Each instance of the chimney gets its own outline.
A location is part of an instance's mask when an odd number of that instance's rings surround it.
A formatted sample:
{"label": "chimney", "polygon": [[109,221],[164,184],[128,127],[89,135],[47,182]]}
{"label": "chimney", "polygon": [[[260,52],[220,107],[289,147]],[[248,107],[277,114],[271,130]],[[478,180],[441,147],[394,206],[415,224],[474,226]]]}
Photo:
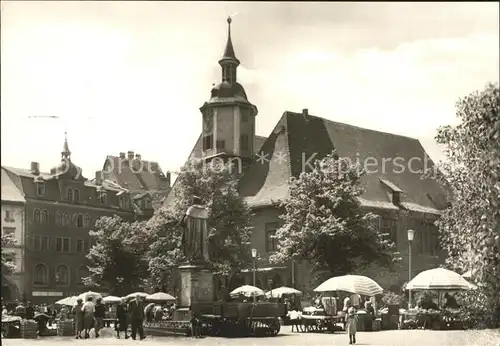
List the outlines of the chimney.
{"label": "chimney", "polygon": [[103,176],[103,172],[101,171],[96,171],[95,174],[95,184],[99,186],[102,185]]}
{"label": "chimney", "polygon": [[306,108],[302,110],[302,115],[306,118],[309,116],[308,109]]}
{"label": "chimney", "polygon": [[171,186],[171,174],[172,173],[168,172],[166,174],[166,181],[168,184],[168,186]]}
{"label": "chimney", "polygon": [[141,155],[136,153],[135,158],[136,156],[136,160],[140,161],[141,159]]}
{"label": "chimney", "polygon": [[119,155],[120,159],[125,159],[125,153],[124,152],[120,152]]}
{"label": "chimney", "polygon": [[134,157],[134,152],[132,151],[128,151],[128,160],[132,161]]}
{"label": "chimney", "polygon": [[39,175],[40,173],[39,167],[39,163],[37,162],[31,162],[31,167],[30,172],[34,175]]}

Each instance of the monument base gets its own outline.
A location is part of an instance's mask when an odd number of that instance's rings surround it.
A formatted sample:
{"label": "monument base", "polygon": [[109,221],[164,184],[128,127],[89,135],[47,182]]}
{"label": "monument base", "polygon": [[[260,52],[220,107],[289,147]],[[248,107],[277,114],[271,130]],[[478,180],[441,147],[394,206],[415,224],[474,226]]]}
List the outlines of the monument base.
{"label": "monument base", "polygon": [[207,265],[199,264],[188,264],[179,267],[181,278],[181,285],[180,308],[186,308],[191,309],[194,303],[202,303],[213,302],[214,289],[213,288],[213,274]]}

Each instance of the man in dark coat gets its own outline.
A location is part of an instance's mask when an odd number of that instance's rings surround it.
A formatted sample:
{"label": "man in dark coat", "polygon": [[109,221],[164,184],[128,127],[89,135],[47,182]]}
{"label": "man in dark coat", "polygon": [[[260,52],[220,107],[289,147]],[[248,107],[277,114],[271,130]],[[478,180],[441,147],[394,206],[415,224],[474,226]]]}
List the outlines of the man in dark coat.
{"label": "man in dark coat", "polygon": [[141,295],[137,295],[135,299],[129,303],[128,310],[130,315],[131,323],[131,336],[135,341],[137,332],[138,331],[141,340],[145,338],[144,333],[143,327],[144,315],[144,305],[140,296]]}

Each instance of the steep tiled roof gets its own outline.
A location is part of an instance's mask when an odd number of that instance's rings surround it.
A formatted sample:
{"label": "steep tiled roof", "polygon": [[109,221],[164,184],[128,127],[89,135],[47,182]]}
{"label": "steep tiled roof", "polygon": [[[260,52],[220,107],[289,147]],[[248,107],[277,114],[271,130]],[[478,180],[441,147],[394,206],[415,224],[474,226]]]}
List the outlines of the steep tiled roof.
{"label": "steep tiled roof", "polygon": [[4,167],[2,167],[1,174],[1,200],[5,202],[24,203],[25,201],[24,195],[9,175]]}
{"label": "steep tiled roof", "polygon": [[292,176],[298,176],[307,166],[307,160],[311,158],[322,158],[335,149],[339,156],[350,158],[352,162],[358,161],[370,171],[362,180],[362,186],[366,189],[361,202],[368,206],[392,206],[391,198],[387,185],[380,181],[380,178],[404,191],[401,197],[402,206],[408,205],[413,210],[417,211],[415,206],[420,206],[420,211],[437,211],[446,208],[446,199],[444,190],[434,179],[422,179],[423,169],[435,167],[418,140],[412,138],[366,129],[332,121],[309,115],[286,112],[282,117],[271,135],[262,146],[262,152],[271,162],[256,162],[246,170],[240,184],[240,191],[252,207],[267,205],[273,201],[288,196],[288,179]]}
{"label": "steep tiled roof", "polygon": [[107,179],[111,179],[113,177],[108,172],[108,165],[112,165],[113,174],[116,181],[116,183],[132,192],[148,190],[168,190],[170,186],[169,182],[166,178],[157,162],[133,159],[133,165],[132,170],[129,165],[129,161],[125,159],[121,159],[116,156],[108,155],[104,165],[103,170]]}

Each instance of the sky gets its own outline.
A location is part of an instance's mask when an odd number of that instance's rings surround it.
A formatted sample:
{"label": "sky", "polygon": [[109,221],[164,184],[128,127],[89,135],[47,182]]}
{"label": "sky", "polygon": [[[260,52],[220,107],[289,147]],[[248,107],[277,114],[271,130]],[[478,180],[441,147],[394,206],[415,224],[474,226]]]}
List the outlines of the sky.
{"label": "sky", "polygon": [[312,115],[363,127],[418,138],[433,160],[444,159],[443,153],[433,139],[440,125],[456,124],[455,104],[458,99],[499,79],[499,4],[495,2],[460,3],[405,3],[219,2],[181,2],[1,1],[1,105],[2,165],[29,169],[31,161],[38,161],[43,172],[58,164],[66,129],[73,162],[82,167],[84,176],[92,179],[95,171],[101,169],[107,155],[117,155],[130,150],[140,154],[144,160],[158,161],[163,170],[175,172],[183,165],[201,131],[202,121],[199,109],[209,97],[212,84],[221,82],[221,71],[218,61],[222,56],[227,36],[227,17],[232,16],[232,41],[240,64],[238,79],[245,88],[250,101],[258,107],[256,134],[267,136],[285,111],[299,112],[306,107]]}

